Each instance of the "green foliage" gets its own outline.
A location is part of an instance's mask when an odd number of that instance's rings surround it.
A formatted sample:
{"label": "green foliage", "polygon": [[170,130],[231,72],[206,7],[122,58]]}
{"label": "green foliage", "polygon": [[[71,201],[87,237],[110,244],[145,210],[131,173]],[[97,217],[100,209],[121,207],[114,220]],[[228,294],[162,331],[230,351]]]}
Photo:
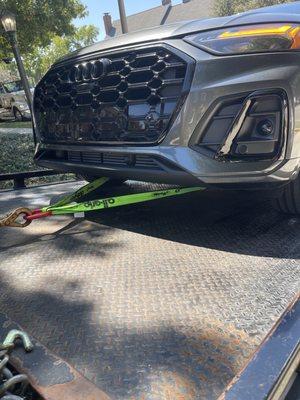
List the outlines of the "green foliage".
{"label": "green foliage", "polygon": [[27,73],[36,82],[40,79],[55,61],[61,57],[71,52],[95,42],[98,34],[98,29],[92,25],[86,25],[74,30],[73,34],[61,36],[56,35],[52,37],[51,43],[45,47],[37,47],[33,49],[32,53],[24,58],[24,62]]}
{"label": "green foliage", "polygon": [[215,15],[220,16],[225,16],[234,14],[246,11],[253,9],[264,7],[290,2],[290,0],[251,0],[247,1],[241,0],[217,0],[214,7]]}
{"label": "green foliage", "polygon": [[76,50],[82,47],[84,47],[94,43],[97,37],[99,32],[98,28],[93,25],[85,25],[80,27],[75,31],[74,35],[68,36],[67,35],[66,40],[69,40],[69,49],[72,50]]}
{"label": "green foliage", "polygon": [[[4,10],[8,10],[16,15],[18,34],[18,39],[20,46],[21,53],[24,55],[31,53],[35,47],[44,47],[49,45],[54,35],[61,36],[75,34],[75,29],[72,20],[75,18],[83,18],[87,13],[85,6],[78,0],[0,0],[0,11]],[[0,57],[7,56],[12,53],[10,47],[2,27],[0,27]]]}
{"label": "green foliage", "polygon": [[0,82],[4,82],[11,81],[18,79],[18,75],[16,72],[15,66],[11,67],[13,66],[10,64],[9,65],[2,63],[0,63]]}
{"label": "green foliage", "polygon": [[24,170],[32,170],[36,169],[36,168],[33,162],[34,146],[33,139],[32,135],[28,134],[23,134],[7,133],[9,134],[0,133],[0,148],[2,149],[0,153],[0,173],[17,172]]}
{"label": "green foliage", "polygon": [[[34,146],[32,134],[6,133],[8,134],[0,133],[0,146],[1,150],[0,155],[0,174],[3,173],[20,172],[41,169],[35,165],[33,161],[34,150]],[[59,175],[37,178],[31,178],[27,183],[32,184],[54,182],[69,179],[74,179],[73,174],[61,174]],[[12,188],[12,182],[0,182],[0,189]],[[2,127],[1,123],[0,127]]]}
{"label": "green foliage", "polygon": [[[87,15],[86,7],[78,0],[0,0],[0,13],[7,10],[15,14],[17,23],[17,32],[19,47],[25,63],[26,71],[29,76],[33,78],[35,82],[44,74],[54,61],[69,52],[90,44],[94,42],[98,34],[98,29],[92,25],[88,25],[77,28],[72,24],[73,18],[81,18]],[[11,47],[2,26],[0,26],[0,58],[12,56]],[[9,76],[18,75],[15,61],[8,65],[2,64],[0,70],[0,81],[9,80]]]}
{"label": "green foliage", "polygon": [[30,121],[9,121],[5,122],[1,122],[0,125],[0,130],[2,130],[4,128],[13,128],[11,129],[20,128],[32,128],[32,122]]}

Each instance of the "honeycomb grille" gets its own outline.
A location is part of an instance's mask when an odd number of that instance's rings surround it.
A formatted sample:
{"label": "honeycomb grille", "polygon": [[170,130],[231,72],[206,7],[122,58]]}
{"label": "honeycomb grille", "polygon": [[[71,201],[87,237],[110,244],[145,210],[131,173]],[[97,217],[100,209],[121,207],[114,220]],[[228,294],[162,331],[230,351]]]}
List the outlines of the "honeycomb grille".
{"label": "honeycomb grille", "polygon": [[164,47],[152,47],[139,50],[108,55],[79,62],[70,63],[51,69],[40,82],[35,90],[34,103],[34,109],[36,121],[42,141],[48,143],[64,142],[71,143],[103,143],[116,144],[127,143],[150,144],[157,143],[164,134],[175,112],[179,108],[186,83],[187,67],[187,61]]}

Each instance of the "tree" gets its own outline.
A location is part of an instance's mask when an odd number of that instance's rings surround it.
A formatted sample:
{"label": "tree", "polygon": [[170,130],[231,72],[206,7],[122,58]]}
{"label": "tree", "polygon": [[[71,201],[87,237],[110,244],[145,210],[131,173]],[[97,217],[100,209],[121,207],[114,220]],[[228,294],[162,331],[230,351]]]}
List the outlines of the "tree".
{"label": "tree", "polygon": [[85,25],[77,28],[73,34],[61,36],[56,35],[52,37],[51,42],[47,47],[37,47],[33,49],[32,53],[24,58],[24,64],[29,76],[36,82],[40,79],[56,60],[65,55],[80,48],[91,44],[96,41],[98,34],[98,29],[92,25]]}
{"label": "tree", "polygon": [[10,68],[11,67],[3,63],[1,63],[0,66],[0,82],[5,82],[14,80],[18,79],[18,75],[14,69]]}
{"label": "tree", "polygon": [[290,0],[250,0],[246,1],[242,0],[216,0],[214,9],[215,15],[220,16],[225,16],[235,14],[241,12],[247,11],[253,9],[279,4],[290,2]]}
{"label": "tree", "polygon": [[[54,35],[60,36],[75,34],[76,30],[72,22],[74,18],[83,18],[87,13],[85,6],[78,0],[0,0],[0,12],[7,10],[15,14],[16,16],[18,31],[18,37],[21,53],[24,55],[31,53],[37,47],[44,47],[49,45]],[[0,27],[0,57],[6,57],[12,52],[2,27]]]}

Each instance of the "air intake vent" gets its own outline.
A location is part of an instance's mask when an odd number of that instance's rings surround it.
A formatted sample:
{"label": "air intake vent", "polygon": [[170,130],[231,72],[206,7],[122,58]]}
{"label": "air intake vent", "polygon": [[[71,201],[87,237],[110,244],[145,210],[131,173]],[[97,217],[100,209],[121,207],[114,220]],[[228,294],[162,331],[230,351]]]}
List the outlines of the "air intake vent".
{"label": "air intake vent", "polygon": [[107,166],[126,167],[144,169],[159,170],[163,170],[163,169],[160,163],[152,157],[147,155],[133,154],[105,153],[91,152],[69,151],[68,154],[68,161],[75,163],[81,163],[99,166]]}
{"label": "air intake vent", "polygon": [[266,91],[253,92],[244,97],[227,100],[216,107],[214,113],[203,127],[195,148],[222,161],[226,160],[257,159],[270,159],[277,155],[281,145],[283,136],[286,126],[286,115],[287,105],[286,94],[282,91]]}
{"label": "air intake vent", "polygon": [[211,119],[201,138],[200,145],[206,147],[209,149],[214,151],[218,150],[219,146],[223,141],[232,125],[234,120],[240,111],[243,105],[244,97],[242,98],[236,99],[225,103],[220,106],[215,113]]}

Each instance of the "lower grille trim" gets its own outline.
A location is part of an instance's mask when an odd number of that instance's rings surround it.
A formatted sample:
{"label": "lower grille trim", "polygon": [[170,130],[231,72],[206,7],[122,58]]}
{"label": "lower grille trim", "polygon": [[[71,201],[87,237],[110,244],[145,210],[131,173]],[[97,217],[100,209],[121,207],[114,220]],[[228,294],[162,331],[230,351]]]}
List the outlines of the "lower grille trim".
{"label": "lower grille trim", "polygon": [[145,181],[157,183],[163,183],[188,186],[193,185],[199,185],[199,180],[192,175],[183,170],[167,160],[154,157],[156,156],[135,154],[135,155],[152,158],[157,163],[158,167],[144,166],[138,162],[134,165],[125,164],[121,166],[119,165],[99,163],[85,163],[81,160],[79,154],[76,161],[69,161],[68,158],[67,151],[60,150],[62,156],[58,157],[56,155],[57,151],[53,150],[40,150],[35,157],[35,163],[40,166],[62,172],[74,173],[78,175],[103,176],[108,176],[106,177]]}
{"label": "lower grille trim", "polygon": [[143,169],[159,170],[163,170],[160,165],[153,157],[146,155],[133,154],[127,155],[128,154],[108,153],[85,152],[81,151],[67,151],[67,161],[74,163],[82,163],[91,165],[104,166],[111,166],[131,168],[137,167]]}

